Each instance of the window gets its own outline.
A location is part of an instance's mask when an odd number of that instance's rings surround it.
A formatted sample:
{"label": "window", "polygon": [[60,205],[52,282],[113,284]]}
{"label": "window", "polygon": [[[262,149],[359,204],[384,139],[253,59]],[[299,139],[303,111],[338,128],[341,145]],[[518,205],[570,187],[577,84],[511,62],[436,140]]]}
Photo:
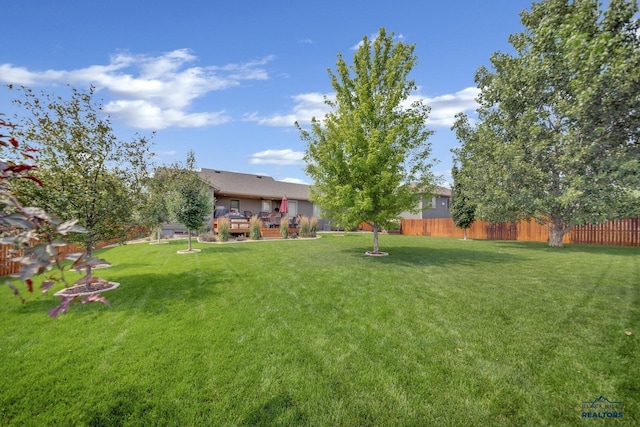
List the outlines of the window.
{"label": "window", "polygon": [[270,212],[271,210],[271,201],[269,200],[262,200],[262,206],[261,210],[265,212]]}
{"label": "window", "polygon": [[297,201],[293,200],[288,200],[287,206],[288,208],[288,216],[292,217],[296,216],[298,212],[297,209]]}
{"label": "window", "polygon": [[240,201],[236,199],[231,199],[230,202],[230,211],[232,212],[239,213],[240,211]]}

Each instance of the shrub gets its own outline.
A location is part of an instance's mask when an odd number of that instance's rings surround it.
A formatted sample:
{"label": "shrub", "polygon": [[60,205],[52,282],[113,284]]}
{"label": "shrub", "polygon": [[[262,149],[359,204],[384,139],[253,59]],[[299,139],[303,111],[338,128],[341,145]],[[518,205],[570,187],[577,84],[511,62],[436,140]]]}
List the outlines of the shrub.
{"label": "shrub", "polygon": [[318,229],[318,218],[314,217],[313,216],[310,220],[310,236],[308,237],[316,237],[317,227]]}
{"label": "shrub", "polygon": [[298,232],[300,237],[305,238],[310,237],[311,231],[311,225],[310,220],[307,216],[303,216],[300,218],[299,225],[298,223],[299,228]]}
{"label": "shrub", "polygon": [[387,231],[399,231],[401,227],[401,224],[400,219],[396,219],[396,220],[391,221],[387,224],[386,225],[384,229]]}
{"label": "shrub", "polygon": [[280,233],[283,238],[288,238],[288,226],[289,222],[287,216],[283,216],[280,221]]}
{"label": "shrub", "polygon": [[204,242],[215,242],[217,241],[217,237],[214,232],[208,231],[207,232],[201,233],[198,237],[199,241]]}
{"label": "shrub", "polygon": [[228,218],[220,217],[222,218],[218,218],[218,237],[222,242],[226,242],[229,240],[230,236],[230,223]]}
{"label": "shrub", "polygon": [[262,221],[257,217],[259,216],[255,215],[251,217],[250,224],[250,233],[249,235],[251,240],[261,240],[262,238],[262,234],[261,230],[262,226]]}

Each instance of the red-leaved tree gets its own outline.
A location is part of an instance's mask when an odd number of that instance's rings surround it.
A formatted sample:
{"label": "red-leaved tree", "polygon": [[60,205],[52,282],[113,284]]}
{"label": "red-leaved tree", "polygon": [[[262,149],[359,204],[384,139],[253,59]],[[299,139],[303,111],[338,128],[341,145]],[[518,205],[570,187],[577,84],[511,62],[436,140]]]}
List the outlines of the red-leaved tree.
{"label": "red-leaved tree", "polygon": [[[40,289],[45,292],[58,282],[63,282],[67,288],[69,283],[65,280],[63,262],[65,258],[58,255],[58,248],[65,245],[64,238],[70,233],[81,233],[85,230],[76,224],[78,220],[71,220],[63,222],[37,207],[23,206],[16,197],[15,184],[21,180],[29,180],[45,188],[45,184],[31,173],[38,167],[34,164],[34,149],[20,144],[18,140],[10,135],[5,135],[3,131],[15,129],[15,125],[0,117],[0,244],[11,246],[13,255],[8,261],[20,263],[20,271],[15,278],[26,285],[28,291],[33,293],[33,276],[50,272],[42,282]],[[77,296],[69,294],[61,296],[61,304],[49,310],[49,314],[53,317],[66,312],[72,301],[76,300]],[[79,270],[104,261],[84,256],[76,259],[69,268]],[[108,301],[98,293],[84,297],[81,302],[102,302],[109,305]],[[24,302],[20,290],[13,281],[8,279],[4,281],[14,293]],[[84,277],[73,284],[81,285],[88,280]],[[92,283],[96,283],[96,278],[91,278]]]}

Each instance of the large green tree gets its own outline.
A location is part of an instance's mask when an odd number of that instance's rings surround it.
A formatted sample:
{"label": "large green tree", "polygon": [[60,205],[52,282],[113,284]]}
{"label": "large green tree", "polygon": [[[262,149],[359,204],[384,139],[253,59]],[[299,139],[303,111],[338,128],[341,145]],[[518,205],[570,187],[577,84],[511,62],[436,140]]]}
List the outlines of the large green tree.
{"label": "large green tree", "polygon": [[460,114],[454,127],[462,144],[456,154],[464,171],[465,187],[478,203],[477,217],[495,222],[533,219],[548,225],[550,232],[549,246],[562,246],[562,238],[574,225],[599,222],[638,213],[640,202],[640,35],[638,22],[633,16],[639,10],[636,1],[612,0],[603,12],[597,0],[542,0],[520,15],[525,31],[509,36],[516,54],[496,53],[490,58],[494,71],[481,67],[475,76],[480,91],[477,124],[473,125],[466,116]]}
{"label": "large green tree", "polygon": [[393,33],[387,34],[383,27],[373,41],[365,36],[349,66],[339,53],[335,72],[329,69],[329,74],[335,93],[335,101],[325,97],[325,103],[333,109],[321,120],[313,118],[310,130],[304,130],[297,124],[302,139],[307,144],[305,153],[306,171],[314,181],[311,194],[312,200],[320,206],[324,215],[347,227],[366,222],[373,227],[373,253],[379,253],[378,231],[405,211],[416,211],[422,194],[430,192],[435,181],[430,162],[431,145],[427,140],[432,133],[425,125],[430,109],[419,101],[409,103],[409,97],[416,88],[415,82],[408,77],[416,62],[414,46],[394,41]]}
{"label": "large green tree", "polygon": [[[87,92],[73,88],[69,99],[44,93],[39,95],[27,88],[19,88],[22,97],[14,102],[31,113],[22,119],[17,133],[27,143],[37,150],[33,155],[40,167],[32,173],[45,185],[23,186],[20,196],[25,202],[39,206],[62,219],[78,218],[78,223],[85,228],[86,233],[76,235],[75,240],[84,243],[87,258],[91,258],[93,245],[98,242],[125,237],[127,232],[134,224],[133,215],[141,200],[140,194],[143,179],[147,176],[147,163],[151,156],[149,139],[137,136],[130,141],[122,141],[115,135],[108,117],[101,112],[101,105],[94,100],[95,90],[92,86]],[[87,276],[92,273],[89,265]]]}
{"label": "large green tree", "polygon": [[213,197],[209,186],[202,180],[197,172],[195,156],[194,152],[190,150],[187,155],[187,159],[184,165],[176,164],[170,168],[173,174],[171,181],[171,186],[172,190],[169,199],[168,207],[170,212],[175,219],[186,227],[188,232],[188,251],[192,251],[192,233],[201,229],[213,209]]}

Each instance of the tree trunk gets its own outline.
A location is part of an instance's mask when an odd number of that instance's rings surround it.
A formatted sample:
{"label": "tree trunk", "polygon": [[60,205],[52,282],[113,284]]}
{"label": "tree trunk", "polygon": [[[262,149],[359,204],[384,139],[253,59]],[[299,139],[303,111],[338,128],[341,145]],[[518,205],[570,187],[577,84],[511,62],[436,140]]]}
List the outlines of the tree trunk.
{"label": "tree trunk", "polygon": [[467,229],[465,228],[463,228],[463,240],[467,240]]}
{"label": "tree trunk", "polygon": [[373,226],[373,253],[377,254],[378,252],[379,254],[378,232],[378,225],[374,223]]}
{"label": "tree trunk", "polygon": [[563,247],[563,236],[571,230],[571,226],[567,226],[561,218],[553,218],[549,226],[550,233],[549,242],[549,247]]}
{"label": "tree trunk", "polygon": [[192,249],[191,232],[192,231],[188,230],[188,251],[191,251]]}
{"label": "tree trunk", "polygon": [[85,240],[85,257],[86,257],[85,261],[88,263],[86,267],[86,277],[91,277],[92,271],[92,269],[90,261],[92,257],[92,246],[93,240],[92,238],[87,236]]}
{"label": "tree trunk", "polygon": [[162,227],[159,227],[157,233],[157,242],[158,244],[162,241],[161,240]]}

